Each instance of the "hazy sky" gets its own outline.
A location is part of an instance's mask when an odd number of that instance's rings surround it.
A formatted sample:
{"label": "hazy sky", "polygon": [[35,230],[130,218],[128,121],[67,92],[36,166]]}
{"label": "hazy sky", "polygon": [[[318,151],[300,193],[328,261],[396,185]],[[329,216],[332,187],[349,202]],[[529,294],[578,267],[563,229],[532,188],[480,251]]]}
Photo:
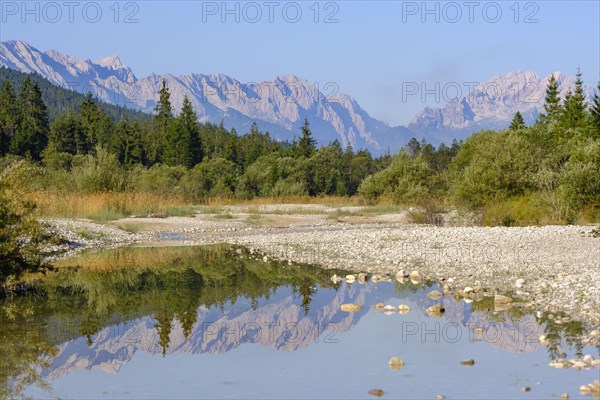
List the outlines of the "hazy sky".
{"label": "hazy sky", "polygon": [[[468,90],[468,82],[484,82],[494,75],[516,69],[533,71],[542,76],[559,70],[573,75],[580,64],[586,84],[595,86],[600,78],[600,1],[496,1],[419,2],[403,1],[297,1],[216,2],[210,1],[96,1],[25,2],[0,0],[0,40],[22,39],[41,50],[54,49],[78,58],[95,60],[116,52],[139,78],[152,73],[225,73],[243,82],[255,82],[289,74],[302,76],[321,87],[336,88],[352,95],[373,116],[392,124],[407,123],[424,105],[420,95],[403,96],[403,90],[413,82],[429,88],[454,82]],[[425,103],[435,105],[434,95],[429,95]]]}

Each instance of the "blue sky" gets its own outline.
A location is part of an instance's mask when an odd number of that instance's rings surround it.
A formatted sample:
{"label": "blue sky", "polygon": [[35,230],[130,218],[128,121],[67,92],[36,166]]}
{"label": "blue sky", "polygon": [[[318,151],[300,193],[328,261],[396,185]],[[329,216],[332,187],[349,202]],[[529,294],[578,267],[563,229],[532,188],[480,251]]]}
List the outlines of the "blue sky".
{"label": "blue sky", "polygon": [[[332,81],[341,92],[352,94],[371,115],[392,124],[406,123],[425,105],[419,96],[402,97],[402,89],[410,82],[427,85],[485,81],[494,75],[516,69],[533,71],[543,76],[558,70],[571,74],[581,65],[586,84],[595,85],[600,78],[600,1],[478,1],[470,2],[354,1],[316,2],[312,1],[228,2],[226,8],[233,11],[227,14],[222,1],[145,1],[129,2],[101,1],[95,2],[79,1],[68,7],[64,2],[26,2],[27,14],[22,2],[1,0],[0,40],[22,39],[41,50],[53,49],[80,58],[98,59],[115,52],[140,78],[151,73],[225,73],[241,81],[254,82],[288,74],[300,75],[322,87]],[[434,98],[430,96],[427,104],[435,105]]]}

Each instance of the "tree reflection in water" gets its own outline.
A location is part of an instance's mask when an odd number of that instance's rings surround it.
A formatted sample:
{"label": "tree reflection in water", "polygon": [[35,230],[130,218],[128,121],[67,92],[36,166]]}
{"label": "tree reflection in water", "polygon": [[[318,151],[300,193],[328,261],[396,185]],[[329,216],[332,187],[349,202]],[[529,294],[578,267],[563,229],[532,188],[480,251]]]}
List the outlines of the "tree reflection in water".
{"label": "tree reflection in water", "polygon": [[[199,308],[220,310],[223,314],[240,299],[248,300],[248,308],[255,311],[269,303],[269,299],[282,286],[288,286],[301,311],[307,317],[317,288],[338,290],[342,285],[329,280],[333,273],[343,276],[348,272],[322,269],[315,266],[299,266],[253,258],[245,249],[223,246],[166,248],[127,248],[86,255],[57,263],[55,271],[47,275],[43,285],[43,293],[0,300],[0,398],[19,397],[23,390],[33,384],[41,388],[47,387],[43,381],[43,370],[49,368],[53,359],[58,353],[57,346],[84,336],[90,349],[98,333],[105,328],[149,316],[153,318],[159,346],[163,356],[167,354],[175,324],[179,325],[186,340],[197,329]],[[556,324],[545,315],[535,321],[544,327],[550,359],[559,358],[561,342],[576,349],[578,356],[583,351],[579,338],[586,328],[579,322]],[[501,313],[494,312],[491,298],[487,298],[464,309],[467,314],[482,312],[488,322],[519,322],[526,315],[516,307]],[[414,296],[421,290],[423,310],[428,306],[423,289],[432,286],[432,281],[419,286],[410,283],[393,285],[392,295],[399,298]],[[318,306],[339,309],[339,305],[332,303]],[[362,314],[352,317],[357,321]]]}
{"label": "tree reflection in water", "polygon": [[127,248],[90,254],[56,263],[57,270],[48,275],[43,284],[43,293],[1,300],[0,331],[0,398],[17,398],[23,389],[33,384],[43,387],[41,371],[49,366],[57,352],[56,345],[82,336],[86,337],[88,346],[93,346],[93,336],[105,327],[149,315],[153,316],[163,355],[168,350],[173,323],[176,319],[182,327],[186,338],[190,335],[196,322],[198,308],[216,306],[225,311],[226,304],[233,304],[241,297],[249,298],[254,309],[259,308],[261,299],[267,299],[282,285],[290,286],[296,296],[300,297],[304,312],[308,313],[316,285],[326,288],[338,288],[329,279],[332,273],[344,274],[342,271],[328,271],[312,266],[294,266],[274,261],[266,263],[261,260],[250,259],[246,250],[219,246],[176,248]]}

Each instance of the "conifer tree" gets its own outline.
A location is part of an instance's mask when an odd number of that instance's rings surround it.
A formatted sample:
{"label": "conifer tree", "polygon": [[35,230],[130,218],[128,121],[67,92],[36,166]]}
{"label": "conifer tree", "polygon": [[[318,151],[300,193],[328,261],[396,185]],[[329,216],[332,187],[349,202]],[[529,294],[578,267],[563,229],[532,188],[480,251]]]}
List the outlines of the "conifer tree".
{"label": "conifer tree", "polygon": [[37,84],[33,83],[29,75],[27,76],[22,84],[18,102],[20,123],[10,146],[10,152],[17,155],[25,155],[29,154],[34,160],[39,160],[41,153],[46,146],[49,128],[46,107],[42,99],[41,92]]}
{"label": "conifer tree", "polygon": [[244,137],[246,144],[243,149],[244,153],[244,166],[248,166],[256,161],[260,156],[264,154],[265,150],[264,142],[263,140],[264,138],[260,131],[256,122],[253,122],[250,130],[249,134]]}
{"label": "conifer tree", "polygon": [[312,133],[310,129],[310,125],[307,118],[305,118],[303,125],[301,128],[302,135],[300,139],[298,144],[300,156],[303,156],[309,159],[314,152],[315,152],[316,148],[316,142],[312,136]]}
{"label": "conifer tree", "polygon": [[560,91],[557,80],[553,74],[549,79],[548,84],[546,90],[546,95],[545,100],[544,109],[546,113],[541,115],[543,122],[550,123],[557,123],[561,112],[560,95]]}
{"label": "conifer tree", "polygon": [[151,162],[156,163],[162,161],[162,150],[169,132],[172,131],[172,127],[174,124],[174,119],[172,106],[170,100],[170,92],[166,84],[166,79],[162,79],[162,88],[159,91],[159,101],[155,108],[155,113],[154,120],[155,124],[152,137],[148,146],[148,156]]}
{"label": "conifer tree", "polygon": [[172,330],[173,326],[173,315],[166,310],[163,310],[164,306],[157,313],[155,317],[156,323],[154,326],[157,334],[159,338],[158,342],[161,348],[163,357],[166,356],[166,353],[170,345],[170,334]]}
{"label": "conifer tree", "polygon": [[137,121],[130,122],[127,118],[122,118],[117,125],[113,139],[112,148],[117,155],[120,161],[124,166],[129,167],[143,162],[143,151],[141,127]]}
{"label": "conifer tree", "polygon": [[81,127],[83,131],[85,139],[84,151],[88,152],[95,148],[96,145],[101,143],[100,138],[104,136],[102,132],[101,119],[101,111],[93,97],[90,91],[88,92],[84,101],[81,105],[79,114],[81,122]]}
{"label": "conifer tree", "polygon": [[518,111],[517,111],[514,116],[509,128],[511,130],[517,130],[526,128],[524,120],[520,112]]}
{"label": "conifer tree", "polygon": [[164,162],[170,165],[181,165],[190,168],[197,164],[202,158],[202,152],[197,123],[197,115],[189,99],[185,97],[183,102],[183,106],[181,112],[177,118],[175,123],[168,127],[167,135],[167,139],[165,143]]}
{"label": "conifer tree", "polygon": [[88,143],[77,115],[71,109],[66,113],[59,115],[51,125],[49,139],[50,144],[52,145],[57,152],[68,153],[73,155],[80,154],[86,154],[88,150]]}
{"label": "conifer tree", "polygon": [[229,138],[225,145],[224,154],[224,158],[229,161],[233,162],[237,164],[238,162],[237,139],[237,134],[236,129],[232,128]]}
{"label": "conifer tree", "polygon": [[198,126],[198,117],[196,111],[195,111],[191,102],[186,95],[184,99],[181,112],[178,118],[180,129],[182,129],[181,135],[185,137],[187,142],[189,143],[188,148],[185,152],[189,154],[189,158],[183,164],[190,168],[202,161],[203,156],[202,151],[202,144],[200,138],[200,134]]}
{"label": "conifer tree", "polygon": [[9,151],[10,143],[18,128],[19,116],[16,96],[9,81],[4,81],[0,90],[0,156],[4,155]]}
{"label": "conifer tree", "polygon": [[579,68],[576,75],[575,87],[573,91],[569,91],[566,95],[562,114],[562,123],[567,128],[584,127],[586,120],[586,111],[587,105],[585,102],[585,96],[581,77],[582,75]]}
{"label": "conifer tree", "polygon": [[421,145],[416,138],[412,137],[409,141],[406,146],[406,150],[407,150],[409,156],[414,157],[418,157],[421,153]]}

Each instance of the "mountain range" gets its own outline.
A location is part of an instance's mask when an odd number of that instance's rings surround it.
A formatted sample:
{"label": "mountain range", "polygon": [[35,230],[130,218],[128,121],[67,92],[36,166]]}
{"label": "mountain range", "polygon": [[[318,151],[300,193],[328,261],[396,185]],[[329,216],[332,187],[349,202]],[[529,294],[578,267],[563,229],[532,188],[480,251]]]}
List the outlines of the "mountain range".
{"label": "mountain range", "polygon": [[[334,83],[318,85],[298,76],[288,75],[257,83],[244,83],[226,75],[193,73],[176,76],[172,74],[150,75],[139,79],[115,54],[96,61],[82,60],[51,50],[43,52],[23,41],[11,40],[0,43],[0,66],[28,73],[36,73],[57,85],[83,93],[90,91],[100,100],[146,112],[153,112],[163,78],[170,89],[172,103],[176,111],[180,109],[185,95],[192,101],[201,122],[223,123],[228,129],[234,128],[240,133],[248,132],[253,122],[277,139],[290,140],[299,134],[302,123],[307,118],[319,144],[325,144],[337,138],[345,146],[350,144],[356,149],[365,148],[378,155],[387,151],[395,152],[412,138],[424,139],[434,144],[449,143],[454,139],[462,139],[481,129],[506,129],[517,110],[522,113],[527,123],[531,124],[543,109],[544,95],[549,76],[543,78],[532,72],[513,71],[494,76],[487,82],[460,85],[466,95],[455,99],[451,99],[441,108],[424,107],[407,126],[391,126],[370,116],[351,95],[336,92]],[[574,77],[556,71],[555,75],[564,94],[574,86]],[[440,86],[437,93],[453,92],[446,85]],[[586,86],[586,94],[590,100],[594,90]]]}

